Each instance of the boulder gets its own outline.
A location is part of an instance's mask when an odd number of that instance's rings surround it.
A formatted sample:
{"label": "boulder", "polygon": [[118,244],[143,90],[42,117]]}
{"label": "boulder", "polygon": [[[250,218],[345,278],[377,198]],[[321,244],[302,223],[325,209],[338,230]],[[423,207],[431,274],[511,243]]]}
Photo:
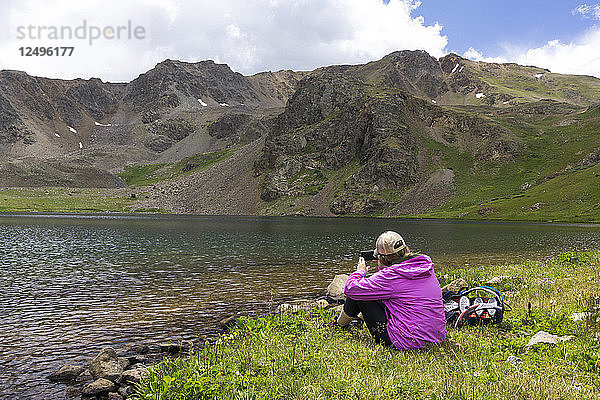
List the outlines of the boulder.
{"label": "boulder", "polygon": [[331,283],[327,287],[326,297],[334,302],[344,301],[346,297],[344,293],[344,287],[347,280],[349,276],[345,274],[340,274],[335,276]]}
{"label": "boulder", "polygon": [[325,308],[329,307],[330,303],[327,300],[323,299],[318,299],[317,301],[316,299],[317,306],[320,308]]}
{"label": "boulder", "polygon": [[83,387],[81,392],[83,396],[94,396],[104,394],[116,390],[116,385],[111,381],[103,378],[99,378],[93,382],[88,384]]}
{"label": "boulder", "polygon": [[503,275],[500,275],[493,277],[486,282],[489,286],[490,285],[498,284],[506,280],[512,279],[514,277]]}
{"label": "boulder", "polygon": [[301,311],[305,311],[313,309],[319,308],[319,304],[313,300],[296,300],[290,302],[281,304],[277,308],[277,312],[281,314],[292,313],[296,313]]}
{"label": "boulder", "polygon": [[126,398],[130,396],[134,393],[134,388],[132,385],[124,384],[122,385],[121,385],[118,391],[119,394],[124,398]]}
{"label": "boulder", "polygon": [[86,382],[93,381],[94,379],[90,371],[86,369],[82,373],[77,376],[76,381],[79,382]]}
{"label": "boulder", "polygon": [[130,346],[127,350],[128,353],[139,354],[147,354],[149,351],[149,346],[141,343],[137,343]]}
{"label": "boulder", "polygon": [[441,288],[442,292],[452,292],[457,293],[469,287],[467,282],[463,279],[462,278],[458,278]]}
{"label": "boulder", "polygon": [[513,355],[510,355],[506,360],[506,362],[516,366],[521,364],[523,363],[522,359]]}
{"label": "boulder", "polygon": [[139,368],[132,369],[125,371],[124,372],[122,376],[124,382],[128,382],[135,383],[139,382],[143,376],[144,375],[148,373],[147,369],[143,367],[137,367]]}
{"label": "boulder", "polygon": [[76,386],[69,386],[66,391],[65,396],[67,398],[73,398],[80,397],[82,393],[81,388]]}
{"label": "boulder", "polygon": [[76,380],[79,375],[84,371],[84,367],[79,365],[64,365],[56,371],[48,376],[51,381],[72,381]]}
{"label": "boulder", "polygon": [[571,314],[570,318],[575,322],[578,322],[583,321],[591,314],[586,312],[578,312],[580,313],[575,313]]}
{"label": "boulder", "polygon": [[95,379],[102,378],[107,379],[113,382],[117,382],[120,380],[125,367],[129,360],[118,357],[114,349],[105,347],[91,363],[90,367],[90,371]]}
{"label": "boulder", "polygon": [[568,341],[575,337],[571,335],[564,336],[560,336],[554,335],[544,331],[538,331],[535,335],[531,337],[526,347],[530,347],[536,344],[541,343],[556,345],[560,342]]}
{"label": "boulder", "polygon": [[114,392],[110,392],[108,395],[108,400],[123,400],[123,396],[122,396],[119,394]]}
{"label": "boulder", "polygon": [[228,331],[235,326],[238,318],[236,315],[231,315],[229,316],[224,318],[219,321],[218,324],[221,330],[226,331]]}

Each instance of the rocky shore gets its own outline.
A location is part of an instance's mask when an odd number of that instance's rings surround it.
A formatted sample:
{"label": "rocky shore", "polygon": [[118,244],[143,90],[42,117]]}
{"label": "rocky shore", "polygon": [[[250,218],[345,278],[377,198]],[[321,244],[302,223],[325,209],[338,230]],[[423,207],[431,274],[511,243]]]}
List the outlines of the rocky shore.
{"label": "rocky shore", "polygon": [[[83,364],[66,364],[48,376],[49,381],[68,385],[66,392],[66,398],[70,399],[101,400],[122,400],[130,398],[133,394],[135,386],[151,367],[166,358],[188,357],[194,349],[201,348],[205,343],[196,343],[189,341],[179,341],[159,344],[148,344],[140,343],[134,344],[122,351],[118,351],[110,347],[103,348],[92,360]],[[341,307],[345,299],[343,288],[348,275],[336,275],[327,288],[325,296],[315,299],[299,299],[280,304],[276,309],[277,313],[291,313],[318,308],[326,308]],[[233,315],[220,320],[218,328],[225,333],[231,326],[235,325],[238,315]]]}
{"label": "rocky shore", "polygon": [[184,357],[190,354],[194,344],[190,342],[183,342],[175,343],[170,342],[157,345],[135,344],[123,351],[118,352],[109,347],[103,349],[97,356],[87,363],[83,364],[66,364],[48,376],[51,381],[68,385],[66,393],[67,398],[122,400],[130,397],[134,391],[134,386],[148,371],[148,367],[159,362],[166,357]]}

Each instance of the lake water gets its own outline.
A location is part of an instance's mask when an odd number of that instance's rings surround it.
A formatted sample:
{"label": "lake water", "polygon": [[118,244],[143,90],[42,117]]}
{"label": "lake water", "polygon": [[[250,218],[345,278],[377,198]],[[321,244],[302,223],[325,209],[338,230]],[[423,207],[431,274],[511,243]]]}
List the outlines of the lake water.
{"label": "lake water", "polygon": [[46,399],[63,398],[66,386],[48,382],[46,376],[61,365],[88,359],[106,345],[121,349],[134,342],[159,343],[172,338],[195,340],[215,333],[217,321],[237,311],[253,315],[288,299],[321,295],[334,274],[352,272],[359,252],[373,247],[375,239],[382,231],[390,229],[402,233],[409,247],[431,255],[438,271],[448,267],[517,262],[526,258],[544,258],[565,250],[600,248],[600,227],[588,225],[481,223],[387,219],[344,219],[247,217],[8,215],[0,218],[0,399]]}

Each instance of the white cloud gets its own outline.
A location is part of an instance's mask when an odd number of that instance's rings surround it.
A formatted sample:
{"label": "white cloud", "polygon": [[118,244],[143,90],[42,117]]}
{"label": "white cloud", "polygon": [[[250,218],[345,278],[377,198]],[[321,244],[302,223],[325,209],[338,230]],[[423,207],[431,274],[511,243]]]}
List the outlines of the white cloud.
{"label": "white cloud", "polygon": [[600,78],[600,27],[594,27],[583,34],[575,40],[568,42],[563,42],[559,40],[552,40],[540,47],[526,48],[504,45],[504,54],[498,57],[487,57],[471,47],[463,56],[477,61],[496,62],[515,62],[522,65],[532,65],[548,69],[555,73],[592,75]]}
{"label": "white cloud", "polygon": [[589,18],[596,19],[600,20],[600,5],[596,4],[591,6],[584,3],[573,10],[572,13],[574,15],[579,14],[583,16],[585,18]]}
{"label": "white cloud", "polygon": [[[87,0],[33,0],[26,2],[11,0],[0,5],[0,26],[8,26],[8,33],[0,31],[0,69],[19,69],[35,75],[67,78],[96,76],[106,80],[123,81],[132,79],[166,58],[194,61],[209,59],[229,64],[234,70],[247,74],[265,70],[288,69],[311,69],[325,65],[347,63],[360,63],[377,59],[395,50],[422,49],[437,57],[444,55],[447,41],[439,24],[427,25],[422,17],[416,16],[420,3],[413,0],[392,0],[386,5],[380,0],[257,0],[249,1],[229,0],[212,1],[206,0]],[[146,28],[146,38],[142,40],[98,40],[91,46],[84,41],[32,40],[26,41],[16,39],[16,27],[31,25],[80,25],[84,19],[90,24],[102,26],[126,25],[128,21]],[[73,57],[21,57],[18,50],[22,46],[58,46],[76,46]]]}
{"label": "white cloud", "polygon": [[507,62],[507,59],[503,57],[486,57],[480,52],[472,47],[471,47],[462,55],[466,58],[470,59],[474,61],[481,61],[491,63],[503,63]]}

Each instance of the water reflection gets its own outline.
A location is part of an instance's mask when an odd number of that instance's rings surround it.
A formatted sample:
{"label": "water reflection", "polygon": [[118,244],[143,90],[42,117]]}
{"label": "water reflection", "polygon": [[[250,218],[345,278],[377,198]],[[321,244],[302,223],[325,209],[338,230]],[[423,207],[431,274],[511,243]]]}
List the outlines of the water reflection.
{"label": "water reflection", "polygon": [[252,217],[98,216],[4,216],[0,220],[0,314],[3,328],[0,332],[0,397],[41,399],[60,397],[65,387],[48,383],[44,377],[63,363],[87,358],[105,345],[119,347],[137,340],[156,342],[169,338],[195,339],[213,332],[217,320],[241,308],[250,314],[262,312],[271,303],[298,296],[320,294],[335,273],[351,271],[359,250],[370,249],[381,230],[392,229],[402,233],[410,246],[432,256],[438,270],[449,266],[516,262],[526,257],[546,256],[567,249],[599,248],[600,228],[594,226],[505,224],[359,219],[259,218]]}

